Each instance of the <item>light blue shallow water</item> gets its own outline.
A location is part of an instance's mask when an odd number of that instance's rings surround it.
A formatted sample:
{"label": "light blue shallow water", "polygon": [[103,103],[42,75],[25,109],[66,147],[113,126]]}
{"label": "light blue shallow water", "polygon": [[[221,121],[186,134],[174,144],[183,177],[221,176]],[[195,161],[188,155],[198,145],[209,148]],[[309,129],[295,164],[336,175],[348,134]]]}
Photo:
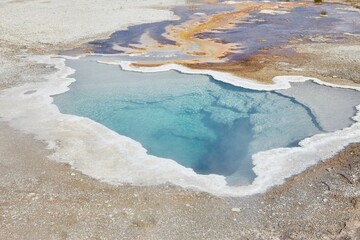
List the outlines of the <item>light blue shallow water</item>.
{"label": "light blue shallow water", "polygon": [[67,61],[67,65],[77,70],[74,77],[78,80],[70,86],[70,91],[54,97],[54,101],[62,113],[73,114],[90,118],[121,134],[129,137],[139,142],[147,149],[149,154],[173,159],[184,166],[193,168],[196,172],[204,174],[214,173],[228,176],[228,181],[233,184],[245,184],[252,180],[254,176],[252,170],[251,155],[257,152],[274,148],[292,146],[302,139],[320,132],[309,111],[301,105],[291,99],[272,92],[254,91],[236,87],[213,80],[207,76],[182,74],[174,71],[155,73],[139,73],[123,71],[118,66],[106,65],[84,59]]}

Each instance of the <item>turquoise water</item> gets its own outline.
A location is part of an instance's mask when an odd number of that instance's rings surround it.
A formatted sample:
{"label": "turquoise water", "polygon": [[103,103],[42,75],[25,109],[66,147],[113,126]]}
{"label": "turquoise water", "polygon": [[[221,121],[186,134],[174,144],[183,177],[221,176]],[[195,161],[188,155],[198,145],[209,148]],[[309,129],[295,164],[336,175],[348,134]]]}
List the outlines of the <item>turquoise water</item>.
{"label": "turquoise water", "polygon": [[71,85],[68,92],[54,97],[54,101],[62,113],[73,114],[90,118],[121,134],[129,137],[139,142],[147,149],[149,154],[172,159],[184,166],[189,167],[202,174],[216,173],[227,176],[229,182],[234,184],[247,183],[254,178],[251,161],[251,155],[257,152],[279,147],[294,146],[299,140],[321,132],[308,109],[291,99],[272,92],[254,91],[236,87],[216,81],[205,75],[189,75],[172,71],[157,73],[138,73],[124,71],[117,66],[97,63],[86,59],[68,60],[67,65],[77,70],[74,77],[78,80]]}

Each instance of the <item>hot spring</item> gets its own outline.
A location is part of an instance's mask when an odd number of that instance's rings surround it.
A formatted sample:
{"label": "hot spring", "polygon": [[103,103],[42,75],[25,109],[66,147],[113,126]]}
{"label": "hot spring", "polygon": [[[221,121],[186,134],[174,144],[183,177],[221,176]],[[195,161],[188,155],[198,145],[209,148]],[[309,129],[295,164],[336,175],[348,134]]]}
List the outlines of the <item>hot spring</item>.
{"label": "hot spring", "polygon": [[299,140],[323,131],[308,108],[291,98],[275,92],[250,90],[219,82],[208,76],[184,74],[174,71],[154,73],[141,73],[125,71],[117,66],[98,63],[85,58],[77,60],[67,60],[67,65],[77,70],[73,76],[77,81],[72,84],[68,92],[54,97],[54,101],[62,113],[83,116],[100,123],[122,135],[129,137],[141,143],[150,155],[173,159],[183,166],[191,168],[199,174],[217,174],[226,176],[229,183],[233,185],[248,184],[255,178],[252,168],[251,156],[255,153],[275,148],[296,146]]}

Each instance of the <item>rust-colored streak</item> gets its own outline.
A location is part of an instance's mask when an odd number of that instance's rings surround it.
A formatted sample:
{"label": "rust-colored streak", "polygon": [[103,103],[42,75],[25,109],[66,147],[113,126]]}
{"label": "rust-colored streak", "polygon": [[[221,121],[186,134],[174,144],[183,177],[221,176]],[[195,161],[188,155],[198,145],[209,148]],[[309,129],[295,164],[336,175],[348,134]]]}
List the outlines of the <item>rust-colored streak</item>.
{"label": "rust-colored streak", "polygon": [[[302,2],[282,3],[269,3],[244,2],[234,5],[237,8],[233,11],[207,16],[196,16],[192,19],[179,25],[167,27],[165,37],[176,42],[176,45],[157,45],[148,44],[142,49],[142,53],[160,50],[180,51],[193,57],[189,60],[165,61],[150,63],[136,63],[132,65],[137,67],[144,66],[149,67],[154,66],[158,66],[169,63],[174,63],[186,66],[190,68],[199,69],[207,69],[231,73],[237,76],[246,77],[252,79],[256,79],[264,83],[271,83],[272,76],[276,74],[268,69],[269,64],[264,63],[263,57],[267,61],[272,58],[261,56],[251,56],[247,61],[232,62],[228,62],[226,56],[230,53],[239,53],[239,44],[227,43],[218,40],[208,39],[202,39],[198,36],[203,33],[216,31],[220,29],[232,29],[245,18],[249,16],[251,11],[272,10],[278,10],[287,11],[297,7],[310,4]],[[265,41],[262,39],[257,39],[253,41]]]}

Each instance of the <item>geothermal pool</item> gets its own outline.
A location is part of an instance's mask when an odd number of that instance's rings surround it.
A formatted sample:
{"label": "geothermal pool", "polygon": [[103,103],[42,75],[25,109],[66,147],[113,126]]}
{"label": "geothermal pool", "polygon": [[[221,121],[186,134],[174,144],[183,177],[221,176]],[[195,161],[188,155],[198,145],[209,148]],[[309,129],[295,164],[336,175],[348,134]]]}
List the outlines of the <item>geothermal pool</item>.
{"label": "geothermal pool", "polygon": [[296,146],[300,140],[323,131],[309,108],[292,98],[276,92],[266,91],[255,91],[233,86],[217,81],[206,75],[192,75],[171,71],[155,73],[141,73],[125,71],[118,66],[99,63],[89,57],[76,60],[67,60],[67,65],[77,71],[73,76],[77,81],[71,85],[68,92],[54,97],[54,101],[62,113],[83,116],[100,123],[122,135],[129,137],[141,143],[150,155],[172,159],[200,174],[217,174],[226,176],[229,184],[237,185],[248,184],[253,180],[255,176],[252,170],[251,156],[255,153],[275,148]]}

